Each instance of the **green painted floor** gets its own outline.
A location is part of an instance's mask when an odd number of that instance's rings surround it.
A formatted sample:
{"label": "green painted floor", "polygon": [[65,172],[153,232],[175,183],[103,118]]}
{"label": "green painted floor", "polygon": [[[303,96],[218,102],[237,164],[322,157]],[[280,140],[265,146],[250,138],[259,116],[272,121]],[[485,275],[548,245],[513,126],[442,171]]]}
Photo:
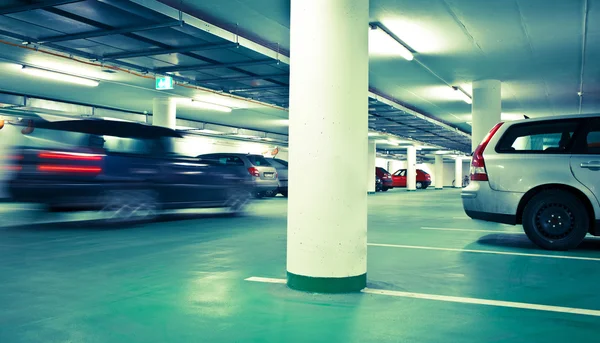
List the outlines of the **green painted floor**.
{"label": "green painted floor", "polygon": [[[242,218],[204,216],[129,227],[105,228],[89,225],[58,224],[0,228],[0,342],[111,342],[445,342],[600,342],[600,317],[363,294],[345,295],[320,295],[291,291],[283,285],[248,282],[243,279],[252,276],[285,278],[286,199],[276,198],[255,202],[250,216]],[[370,246],[368,252],[368,275],[370,288],[531,303],[600,310],[600,261],[591,261],[508,255]],[[497,251],[600,258],[600,240],[589,237],[580,249],[564,253],[551,253],[536,249],[516,227],[471,221],[463,214],[458,190],[408,192],[394,190],[369,196],[369,242],[413,246]],[[14,209],[1,216],[28,216]],[[446,229],[489,230],[485,232],[469,231],[451,231]]]}

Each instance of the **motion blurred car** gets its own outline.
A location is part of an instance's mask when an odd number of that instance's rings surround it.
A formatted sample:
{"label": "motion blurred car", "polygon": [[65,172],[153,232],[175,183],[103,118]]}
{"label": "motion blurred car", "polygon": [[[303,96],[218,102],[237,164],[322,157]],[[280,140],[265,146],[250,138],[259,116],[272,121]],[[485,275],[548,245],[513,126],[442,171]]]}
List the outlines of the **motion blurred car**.
{"label": "motion blurred car", "polygon": [[376,191],[381,191],[385,192],[392,188],[393,188],[393,184],[392,175],[385,169],[381,167],[376,167]]}
{"label": "motion blurred car", "polygon": [[[416,172],[417,173],[416,178],[416,189],[424,189],[428,188],[431,184],[431,175],[421,169],[417,169]],[[393,181],[392,185],[394,188],[403,187],[407,187],[407,169],[401,169],[397,171],[392,175],[392,181]]]}
{"label": "motion blurred car", "polygon": [[252,192],[255,197],[259,198],[264,197],[277,192],[279,185],[278,174],[275,168],[262,155],[237,153],[213,153],[211,154],[205,154],[197,156],[201,161],[209,161],[212,163],[226,167],[236,172],[236,174],[244,174],[249,178],[249,182],[252,187]]}
{"label": "motion blurred car", "polygon": [[288,194],[288,161],[276,158],[268,158],[269,163],[276,169],[278,176],[279,182],[279,186],[276,192],[273,192],[269,195],[274,196],[280,194],[287,198]]}
{"label": "motion blurred car", "polygon": [[33,126],[23,131],[21,142],[12,155],[16,170],[13,177],[9,182],[9,190],[13,201],[39,203],[54,211],[98,210],[108,214],[107,221],[118,221],[143,218],[148,219],[158,215],[160,210],[173,209],[229,207],[236,214],[243,210],[250,197],[250,189],[242,176],[227,168],[177,154],[174,150],[175,141],[183,139],[180,134],[171,129],[128,122],[95,119],[52,121],[34,120]]}
{"label": "motion blurred car", "polygon": [[600,114],[590,115],[574,115],[516,121],[497,124],[482,141],[473,153],[470,172],[471,181],[461,194],[465,212],[470,218],[513,225],[521,223],[528,238],[541,248],[552,250],[566,250],[576,248],[588,233],[600,237],[600,146]]}

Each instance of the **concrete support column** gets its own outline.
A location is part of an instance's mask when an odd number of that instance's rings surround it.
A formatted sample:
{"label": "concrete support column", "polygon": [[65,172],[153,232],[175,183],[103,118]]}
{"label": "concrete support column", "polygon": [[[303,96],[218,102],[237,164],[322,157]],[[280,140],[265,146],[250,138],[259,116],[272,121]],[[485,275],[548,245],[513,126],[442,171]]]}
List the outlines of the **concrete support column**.
{"label": "concrete support column", "polygon": [[388,160],[386,164],[386,169],[389,173],[393,173],[395,171],[391,170],[392,168],[392,161]]}
{"label": "concrete support column", "polygon": [[373,140],[368,140],[368,154],[367,159],[368,159],[366,164],[368,168],[367,173],[368,177],[367,178],[367,187],[368,193],[375,193],[376,191],[375,187],[376,173],[375,168],[376,170],[376,142]]}
{"label": "concrete support column", "polygon": [[472,151],[474,151],[488,133],[497,123],[501,121],[501,82],[497,80],[484,80],[480,81],[474,81],[472,84],[473,89],[472,110]]}
{"label": "concrete support column", "polygon": [[176,128],[176,103],[175,99],[171,98],[154,98],[153,102],[152,125],[156,126],[160,126],[169,128],[174,129]]}
{"label": "concrete support column", "polygon": [[406,176],[407,184],[407,191],[416,191],[416,147],[411,146],[407,148],[407,172]]}
{"label": "concrete support column", "polygon": [[462,188],[463,172],[463,161],[462,157],[457,157],[455,160],[455,179],[454,177],[455,182],[454,187],[457,188]]}
{"label": "concrete support column", "polygon": [[[343,0],[292,0],[290,28],[290,71],[289,182],[287,256],[287,286],[293,289],[314,292],[333,293],[358,291],[366,287],[367,245],[367,175],[368,109],[368,39],[369,1]],[[306,166],[319,166],[318,175],[306,171]]]}
{"label": "concrete support column", "polygon": [[443,156],[441,155],[436,155],[435,158],[435,189],[443,189],[444,181],[444,175]]}

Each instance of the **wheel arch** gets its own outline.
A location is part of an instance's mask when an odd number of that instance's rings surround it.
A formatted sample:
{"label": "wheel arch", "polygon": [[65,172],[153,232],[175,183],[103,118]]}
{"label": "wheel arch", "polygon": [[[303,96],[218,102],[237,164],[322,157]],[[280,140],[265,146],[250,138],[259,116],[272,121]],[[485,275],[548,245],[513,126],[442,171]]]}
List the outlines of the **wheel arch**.
{"label": "wheel arch", "polygon": [[517,208],[516,221],[517,224],[522,224],[522,218],[524,210],[528,202],[536,195],[547,190],[554,190],[559,189],[570,193],[576,196],[584,205],[589,215],[590,221],[590,233],[594,235],[600,235],[599,227],[595,218],[595,212],[592,204],[588,196],[578,189],[569,185],[559,184],[544,184],[531,189],[522,197]]}

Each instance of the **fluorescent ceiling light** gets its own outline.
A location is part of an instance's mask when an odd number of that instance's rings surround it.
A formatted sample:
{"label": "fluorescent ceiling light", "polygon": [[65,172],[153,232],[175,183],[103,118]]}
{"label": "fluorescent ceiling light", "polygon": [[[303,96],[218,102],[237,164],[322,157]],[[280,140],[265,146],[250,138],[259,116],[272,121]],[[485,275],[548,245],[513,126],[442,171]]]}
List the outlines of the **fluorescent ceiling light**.
{"label": "fluorescent ceiling light", "polygon": [[45,70],[32,67],[25,66],[21,66],[21,70],[26,73],[35,76],[48,79],[55,80],[55,81],[72,83],[90,87],[95,87],[99,85],[99,82],[93,80],[70,75],[62,73]]}
{"label": "fluorescent ceiling light", "polygon": [[179,104],[191,106],[202,109],[222,112],[226,112],[228,113],[232,111],[232,109],[228,107],[205,102],[196,100],[195,99],[185,98],[175,98],[176,102]]}
{"label": "fluorescent ceiling light", "polygon": [[376,56],[400,56],[410,61],[414,59],[413,53],[409,50],[397,40],[377,25],[370,25],[369,30],[369,53]]}
{"label": "fluorescent ceiling light", "polygon": [[368,132],[368,136],[370,137],[375,136],[379,136],[380,134],[376,132]]}
{"label": "fluorescent ceiling light", "polygon": [[232,109],[228,107],[209,103],[204,102],[196,100],[192,100],[191,104],[192,106],[204,109],[217,111],[222,112],[226,112],[228,113],[232,111]]}
{"label": "fluorescent ceiling light", "polygon": [[472,104],[472,99],[470,95],[469,95],[459,87],[452,87],[455,91],[457,95],[458,95],[460,99],[469,104]]}

